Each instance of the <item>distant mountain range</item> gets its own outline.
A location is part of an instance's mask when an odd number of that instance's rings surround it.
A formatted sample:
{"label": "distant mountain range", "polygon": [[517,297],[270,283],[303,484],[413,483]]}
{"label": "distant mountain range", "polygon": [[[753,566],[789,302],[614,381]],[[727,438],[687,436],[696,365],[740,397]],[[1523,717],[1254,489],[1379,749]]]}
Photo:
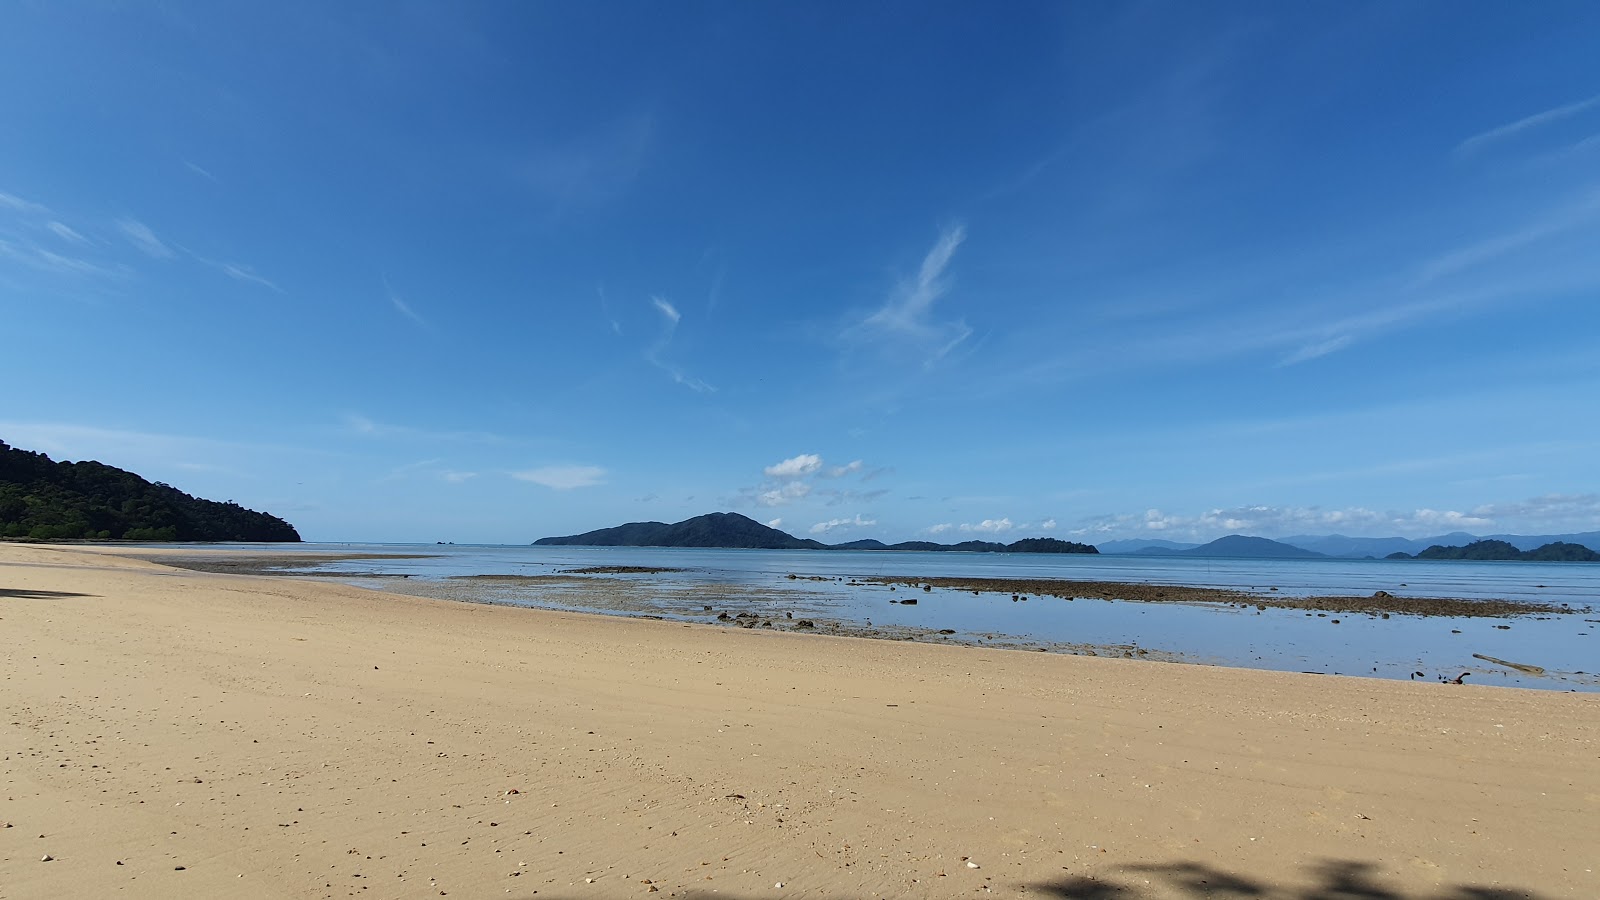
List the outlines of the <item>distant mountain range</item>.
{"label": "distant mountain range", "polygon": [[1515,535],[1503,534],[1480,536],[1459,532],[1421,539],[1352,537],[1341,535],[1299,535],[1273,540],[1254,538],[1248,541],[1263,541],[1259,544],[1241,542],[1237,534],[1203,545],[1186,544],[1158,539],[1127,539],[1104,542],[1097,546],[1102,553],[1150,555],[1184,555],[1295,558],[1295,554],[1283,552],[1282,548],[1301,552],[1298,558],[1334,557],[1341,558],[1384,558],[1400,554],[1417,557],[1432,547],[1462,547],[1484,540],[1501,541],[1520,551],[1533,551],[1550,544],[1572,544],[1600,552],[1600,531],[1552,535]]}
{"label": "distant mountain range", "polygon": [[631,523],[569,536],[540,538],[534,546],[559,546],[698,547],[702,548],[921,551],[1014,552],[1043,553],[1098,553],[1097,549],[1091,545],[1046,538],[1023,539],[1009,544],[981,541],[968,541],[950,545],[918,541],[889,545],[877,540],[860,540],[834,545],[798,538],[735,513],[712,513],[671,524],[656,522]]}

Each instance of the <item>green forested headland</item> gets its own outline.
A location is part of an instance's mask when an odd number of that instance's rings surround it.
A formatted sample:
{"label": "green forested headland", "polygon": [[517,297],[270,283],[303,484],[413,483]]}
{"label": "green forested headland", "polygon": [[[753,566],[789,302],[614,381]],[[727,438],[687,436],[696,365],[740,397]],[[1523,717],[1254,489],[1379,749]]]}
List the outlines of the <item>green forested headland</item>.
{"label": "green forested headland", "polygon": [[247,509],[231,502],[222,503],[194,497],[165,484],[149,482],[136,474],[97,462],[55,462],[44,454],[14,448],[0,440],[0,537],[46,540],[111,539],[150,541],[214,541],[299,542],[300,537],[292,525],[276,516]]}

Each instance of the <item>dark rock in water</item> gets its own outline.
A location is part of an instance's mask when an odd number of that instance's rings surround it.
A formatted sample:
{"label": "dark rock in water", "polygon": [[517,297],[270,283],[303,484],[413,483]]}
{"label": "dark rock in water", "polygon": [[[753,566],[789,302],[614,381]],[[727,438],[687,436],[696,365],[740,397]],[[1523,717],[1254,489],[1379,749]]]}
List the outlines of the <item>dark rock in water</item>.
{"label": "dark rock in water", "polygon": [[814,628],[815,624],[814,621],[802,619],[795,622],[795,628]]}
{"label": "dark rock in water", "polygon": [[1387,591],[1379,590],[1372,595],[1376,599],[1386,599],[1391,598],[1394,596]]}
{"label": "dark rock in water", "polygon": [[720,621],[725,621],[734,618],[727,613],[728,612],[724,612],[719,614],[716,618]]}
{"label": "dark rock in water", "polygon": [[899,602],[903,605],[918,605],[918,600],[914,598],[908,598]]}
{"label": "dark rock in water", "polygon": [[957,632],[953,629],[942,629],[937,632],[942,635],[949,635],[954,634]]}

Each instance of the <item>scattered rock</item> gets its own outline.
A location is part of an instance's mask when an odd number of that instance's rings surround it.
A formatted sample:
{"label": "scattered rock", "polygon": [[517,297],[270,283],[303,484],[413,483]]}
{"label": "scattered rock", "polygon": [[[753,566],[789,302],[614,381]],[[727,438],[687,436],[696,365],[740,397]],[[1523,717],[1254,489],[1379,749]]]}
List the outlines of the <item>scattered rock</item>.
{"label": "scattered rock", "polygon": [[908,598],[900,602],[903,605],[918,605],[918,600],[914,598]]}
{"label": "scattered rock", "polygon": [[53,856],[46,854],[41,857],[41,862],[49,862],[54,860]]}
{"label": "scattered rock", "polygon": [[953,629],[940,629],[937,634],[946,635],[951,635],[957,632]]}

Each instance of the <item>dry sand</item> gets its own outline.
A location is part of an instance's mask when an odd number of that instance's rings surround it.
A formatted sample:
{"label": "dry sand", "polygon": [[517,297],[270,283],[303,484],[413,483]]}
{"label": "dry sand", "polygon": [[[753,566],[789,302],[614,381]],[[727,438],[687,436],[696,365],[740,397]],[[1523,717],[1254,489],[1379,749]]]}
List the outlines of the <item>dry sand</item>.
{"label": "dry sand", "polygon": [[0,897],[633,897],[833,897],[1274,898],[1278,900],[1600,898],[1600,696],[1289,674],[715,628],[429,600],[299,580],[195,573],[88,551],[0,546]]}

